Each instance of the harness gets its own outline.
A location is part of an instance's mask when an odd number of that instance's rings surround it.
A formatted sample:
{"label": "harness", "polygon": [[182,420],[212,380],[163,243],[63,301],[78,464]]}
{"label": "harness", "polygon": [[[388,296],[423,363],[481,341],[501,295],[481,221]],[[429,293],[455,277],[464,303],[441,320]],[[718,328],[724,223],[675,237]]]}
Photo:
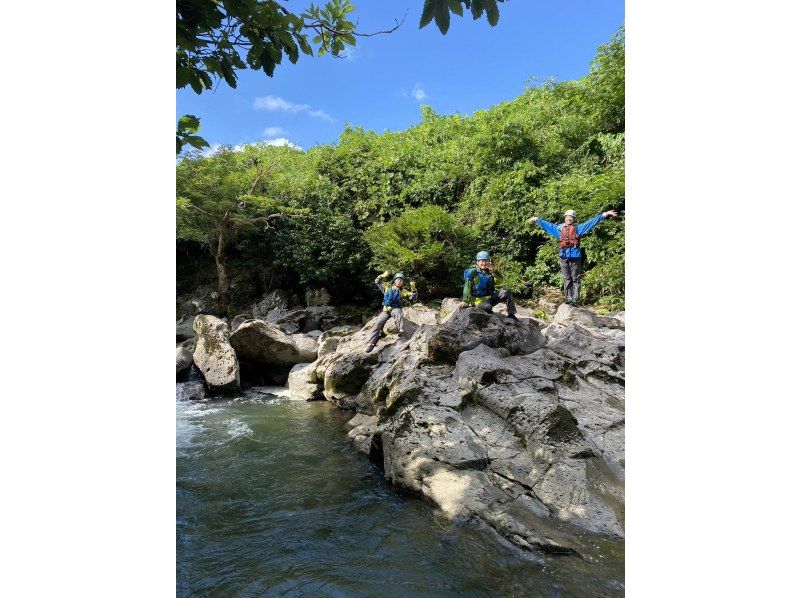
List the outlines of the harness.
{"label": "harness", "polygon": [[559,246],[561,249],[574,247],[576,248],[580,247],[580,235],[578,235],[575,225],[562,224],[559,230],[560,234]]}
{"label": "harness", "polygon": [[465,270],[464,275],[465,280],[472,278],[472,289],[470,301],[472,304],[482,303],[485,298],[491,296],[494,291],[494,279],[492,274],[488,274],[483,272],[477,268],[474,268],[474,275],[472,271],[473,266]]}

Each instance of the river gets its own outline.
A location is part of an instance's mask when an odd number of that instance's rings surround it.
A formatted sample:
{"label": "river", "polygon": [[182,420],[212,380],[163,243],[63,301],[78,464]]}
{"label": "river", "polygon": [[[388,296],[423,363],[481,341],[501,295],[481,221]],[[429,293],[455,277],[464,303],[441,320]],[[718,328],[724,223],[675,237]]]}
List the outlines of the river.
{"label": "river", "polygon": [[393,492],[376,466],[348,445],[345,423],[353,415],[326,402],[295,401],[285,396],[285,389],[274,387],[253,388],[237,397],[215,401],[189,399],[186,382],[178,384],[176,407],[177,431],[177,595],[300,596],[618,596],[624,595],[624,543],[590,537],[587,558],[563,557],[534,558],[508,545],[474,523],[452,523],[438,516],[429,503]]}

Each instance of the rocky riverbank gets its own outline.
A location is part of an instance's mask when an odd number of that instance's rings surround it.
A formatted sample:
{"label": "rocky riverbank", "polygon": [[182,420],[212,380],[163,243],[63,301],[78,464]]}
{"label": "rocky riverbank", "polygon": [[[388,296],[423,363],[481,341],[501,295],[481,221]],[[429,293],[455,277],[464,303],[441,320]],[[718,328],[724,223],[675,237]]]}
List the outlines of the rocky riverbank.
{"label": "rocky riverbank", "polygon": [[407,328],[400,336],[391,321],[373,353],[364,352],[372,320],[361,326],[337,322],[335,308],[327,310],[328,320],[319,319],[319,328],[302,332],[316,312],[305,306],[305,316],[278,317],[290,308],[273,306],[263,314],[251,313],[228,323],[211,315],[199,315],[191,321],[195,338],[181,338],[179,326],[176,368],[181,376],[194,362],[211,393],[229,393],[253,375],[285,381],[295,398],[326,400],[356,413],[349,423],[352,445],[378,463],[391,485],[431,500],[447,517],[478,519],[518,547],[536,552],[579,554],[584,530],[614,538],[624,538],[624,313],[603,317],[588,309],[561,305],[548,324],[521,309],[519,321],[473,309],[455,310],[456,300],[446,299],[439,311],[417,305],[406,309]]}

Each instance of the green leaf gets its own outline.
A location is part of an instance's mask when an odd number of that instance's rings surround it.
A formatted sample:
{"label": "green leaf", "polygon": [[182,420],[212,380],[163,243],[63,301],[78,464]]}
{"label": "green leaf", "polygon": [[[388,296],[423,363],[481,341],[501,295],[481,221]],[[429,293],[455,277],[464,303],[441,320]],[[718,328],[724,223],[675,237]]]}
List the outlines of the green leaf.
{"label": "green leaf", "polygon": [[490,25],[494,26],[498,23],[499,19],[499,9],[497,5],[496,0],[485,0],[486,4],[487,18]]}
{"label": "green leaf", "polygon": [[437,4],[437,0],[425,0],[425,2],[422,13],[419,25],[419,29],[421,29],[430,23],[431,20],[433,19]]}
{"label": "green leaf", "polygon": [[450,11],[460,16],[463,16],[463,10],[462,5],[460,0],[448,0]]}
{"label": "green leaf", "polygon": [[270,49],[266,48],[262,51],[261,56],[262,68],[266,75],[272,78],[274,71],[275,67],[275,63],[272,58],[269,50]]}
{"label": "green leaf", "polygon": [[295,64],[299,58],[299,54],[297,44],[296,45],[292,39],[289,44],[286,45],[286,51],[289,59],[292,64]]}
{"label": "green leaf", "polygon": [[185,136],[185,142],[190,144],[192,146],[197,149],[201,149],[205,147],[210,147],[206,140],[201,137],[193,135]]}
{"label": "green leaf", "polygon": [[178,131],[181,132],[195,133],[199,128],[200,121],[196,116],[192,115],[183,115],[178,122]]}
{"label": "green leaf", "polygon": [[437,7],[434,17],[437,26],[442,34],[446,34],[449,28],[450,22],[450,11],[444,0],[441,0],[440,4]]}
{"label": "green leaf", "polygon": [[480,18],[484,10],[484,6],[483,4],[484,0],[473,0],[471,6],[471,10],[474,21]]}
{"label": "green leaf", "polygon": [[313,55],[313,50],[310,45],[309,46],[306,36],[302,35],[298,37],[298,42],[303,53],[310,56]]}

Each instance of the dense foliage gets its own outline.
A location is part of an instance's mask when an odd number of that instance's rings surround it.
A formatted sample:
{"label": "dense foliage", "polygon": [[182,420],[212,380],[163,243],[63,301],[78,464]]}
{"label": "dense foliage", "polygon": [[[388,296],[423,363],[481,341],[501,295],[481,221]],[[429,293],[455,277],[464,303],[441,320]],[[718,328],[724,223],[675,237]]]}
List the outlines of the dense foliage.
{"label": "dense foliage", "polygon": [[[532,214],[553,222],[562,221],[565,209],[576,209],[580,222],[608,209],[624,211],[624,34],[622,30],[600,49],[587,77],[568,82],[536,81],[517,99],[471,115],[437,116],[430,107],[422,107],[422,123],[405,131],[378,133],[357,128],[345,128],[337,144],[316,147],[306,152],[263,145],[249,146],[242,152],[226,150],[207,158],[194,153],[178,163],[178,196],[185,198],[201,192],[195,179],[203,168],[214,170],[214,164],[235,164],[243,181],[231,174],[229,193],[203,196],[206,202],[223,202],[240,196],[259,159],[272,165],[257,193],[273,204],[248,203],[249,208],[266,212],[279,205],[288,210],[307,210],[312,217],[276,219],[272,229],[238,233],[237,247],[247,247],[248,260],[261,262],[271,268],[274,284],[323,285],[333,292],[347,288],[346,296],[358,297],[378,271],[400,269],[430,284],[429,293],[458,294],[462,272],[480,248],[493,253],[500,283],[522,296],[531,296],[543,285],[560,285],[556,241],[525,221]],[[624,297],[624,221],[608,219],[583,240],[588,254],[583,290],[585,300],[621,305]],[[194,230],[201,217],[188,209],[179,222],[178,238],[202,239]]]}

